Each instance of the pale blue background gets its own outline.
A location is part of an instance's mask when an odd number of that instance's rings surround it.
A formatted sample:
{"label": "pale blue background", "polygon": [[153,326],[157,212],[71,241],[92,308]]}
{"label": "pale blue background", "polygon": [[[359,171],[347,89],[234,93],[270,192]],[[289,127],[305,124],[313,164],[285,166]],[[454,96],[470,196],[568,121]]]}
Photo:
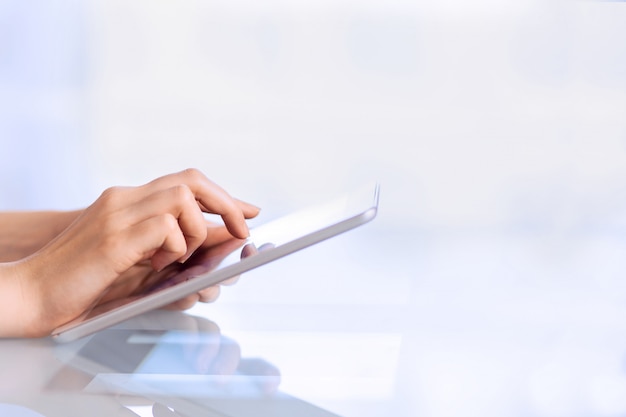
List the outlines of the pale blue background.
{"label": "pale blue background", "polygon": [[89,63],[85,11],[79,2],[57,1],[0,1],[0,209],[65,208],[85,204],[85,194],[89,192],[93,172],[89,168],[91,155],[88,151],[90,140],[87,133],[87,121],[86,94]]}
{"label": "pale blue background", "polygon": [[[195,312],[210,315],[225,329],[294,329],[279,336],[299,348],[284,352],[263,348],[266,336],[242,331],[237,340],[276,361],[285,372],[284,388],[349,415],[365,416],[360,408],[333,403],[344,392],[290,377],[325,360],[315,354],[299,332],[331,332],[320,346],[355,365],[339,377],[351,377],[373,358],[380,362],[381,404],[372,409],[367,383],[351,393],[371,415],[387,415],[390,402],[406,415],[443,416],[533,416],[624,415],[626,408],[625,358],[626,250],[626,5],[618,2],[520,0],[436,1],[277,1],[0,1],[0,208],[73,208],[91,203],[105,187],[117,184],[138,184],[175,170],[196,166],[237,196],[260,205],[267,218],[375,178],[382,183],[380,216],[367,228],[265,269],[263,279],[245,279],[221,296],[215,307],[200,305]],[[379,334],[361,355],[353,355],[354,346],[371,339],[345,331],[354,328]],[[253,308],[259,320],[251,324],[245,308]],[[321,260],[301,270],[304,259]],[[281,307],[297,312],[287,317]]]}
{"label": "pale blue background", "polygon": [[75,207],[88,204],[110,185],[141,183],[161,174],[195,166],[239,197],[251,200],[271,213],[341,191],[364,180],[377,179],[383,183],[384,222],[393,228],[468,227],[572,227],[580,224],[612,227],[623,222],[626,175],[626,49],[622,47],[624,6],[617,3],[557,1],[472,2],[450,1],[291,2],[213,1],[0,1],[0,68],[1,208]]}
{"label": "pale blue background", "polygon": [[275,202],[295,205],[344,190],[363,180],[376,179],[383,183],[386,222],[395,227],[545,227],[593,222],[609,226],[622,223],[626,180],[626,51],[623,47],[623,4],[559,1],[472,2],[448,1],[232,2],[5,1],[0,2],[0,70],[1,206],[7,208],[73,207],[88,204],[108,185],[137,184],[178,169],[195,166],[236,195],[270,209]]}

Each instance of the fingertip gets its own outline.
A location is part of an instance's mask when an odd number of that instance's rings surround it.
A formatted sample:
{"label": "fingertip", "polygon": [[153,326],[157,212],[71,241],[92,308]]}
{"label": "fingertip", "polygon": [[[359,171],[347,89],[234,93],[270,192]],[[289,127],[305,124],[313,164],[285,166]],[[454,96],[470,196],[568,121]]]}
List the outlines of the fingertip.
{"label": "fingertip", "polygon": [[249,231],[247,230],[240,229],[236,229],[232,227],[228,227],[228,230],[231,236],[235,238],[244,240],[248,238],[249,236]]}
{"label": "fingertip", "polygon": [[237,219],[229,218],[225,217],[224,219],[225,225],[231,235],[237,238],[242,239],[247,239],[250,235],[249,229],[245,221],[245,218],[237,216]]}
{"label": "fingertip", "polygon": [[247,219],[255,217],[260,213],[261,209],[260,207],[254,205],[244,201],[238,200],[237,200],[244,216]]}
{"label": "fingertip", "polygon": [[244,225],[244,226],[238,229],[235,235],[233,232],[233,236],[240,239],[246,239],[250,237],[250,233],[248,228],[247,225]]}
{"label": "fingertip", "polygon": [[261,211],[261,208],[255,207],[254,209],[243,213],[246,219],[249,219],[257,217]]}

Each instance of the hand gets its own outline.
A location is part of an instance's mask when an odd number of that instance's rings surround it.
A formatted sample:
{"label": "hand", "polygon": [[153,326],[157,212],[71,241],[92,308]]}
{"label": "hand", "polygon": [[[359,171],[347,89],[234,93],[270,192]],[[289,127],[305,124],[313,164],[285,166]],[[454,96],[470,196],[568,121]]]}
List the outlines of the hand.
{"label": "hand", "polygon": [[[171,263],[185,261],[201,246],[233,237],[243,239],[249,234],[245,220],[257,216],[259,208],[233,198],[197,170],[187,170],[182,172],[165,176],[138,187],[116,187],[108,189],[69,226],[51,242],[31,256],[16,262],[0,264],[0,311],[0,336],[13,336],[30,337],[47,335],[55,328],[81,315],[95,306],[112,290],[117,296],[126,296],[138,287],[132,283],[140,281],[141,271],[161,270]],[[201,212],[219,214],[224,222],[224,227],[210,227]]]}
{"label": "hand", "polygon": [[[227,231],[220,236],[219,231],[227,230],[222,226],[212,226],[207,240],[184,265],[178,263],[172,264],[161,271],[155,271],[147,261],[134,266],[117,280],[115,284],[106,292],[93,309],[86,314],[84,318],[89,318],[133,301],[146,295],[179,284],[199,275],[205,274],[219,265],[224,259],[243,245],[245,241],[231,236]],[[199,301],[204,302],[214,301],[219,295],[221,285],[232,285],[237,278],[235,277],[199,291],[164,307],[169,310],[183,310],[189,308]]]}

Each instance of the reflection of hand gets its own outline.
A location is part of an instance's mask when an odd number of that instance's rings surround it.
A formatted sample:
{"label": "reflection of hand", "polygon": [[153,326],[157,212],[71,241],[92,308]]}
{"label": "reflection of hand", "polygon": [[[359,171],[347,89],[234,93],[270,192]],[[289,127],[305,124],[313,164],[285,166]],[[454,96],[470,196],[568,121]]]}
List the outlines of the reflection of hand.
{"label": "reflection of hand", "polygon": [[203,375],[218,375],[226,377],[236,374],[251,376],[263,394],[272,394],[276,392],[280,383],[280,371],[272,364],[261,358],[242,358],[240,345],[234,340],[221,334],[221,330],[217,324],[204,318],[181,313],[176,313],[181,319],[180,324],[184,326],[188,342],[184,346],[184,357],[196,372]]}
{"label": "reflection of hand", "polygon": [[[56,353],[56,349],[61,347],[48,339],[8,339],[0,341],[0,358],[4,359],[0,368],[0,403],[18,404],[39,413],[43,416],[74,416],[77,410],[89,410],[89,417],[127,417],[134,415],[120,404],[119,398],[111,396],[76,395],[91,381],[93,377],[78,370],[62,366]],[[3,414],[4,409],[0,404],[0,416],[16,416],[11,410],[7,410],[8,414]],[[17,416],[29,415],[17,412]]]}
{"label": "reflection of hand", "polygon": [[[276,391],[280,382],[280,374],[277,368],[263,359],[255,358],[241,358],[241,349],[237,341],[223,335],[218,325],[212,321],[180,312],[156,310],[131,319],[117,327],[125,333],[115,333],[119,330],[104,331],[93,336],[89,343],[91,351],[100,350],[107,363],[119,362],[128,365],[129,359],[122,356],[129,350],[125,348],[130,334],[141,335],[144,330],[154,345],[143,359],[129,353],[135,360],[139,360],[140,364],[135,373],[213,375],[227,383],[230,375],[249,375],[263,394],[270,394]],[[112,352],[118,352],[119,358],[111,358]],[[157,330],[157,337],[152,337]],[[110,371],[119,372],[116,368]]]}
{"label": "reflection of hand", "polygon": [[[55,328],[79,316],[101,302],[130,295],[139,288],[152,270],[161,270],[170,263],[184,261],[198,248],[204,245],[212,245],[233,237],[244,238],[249,234],[244,219],[256,216],[258,208],[230,197],[227,193],[196,170],[187,170],[182,172],[159,178],[143,186],[122,188],[118,187],[107,190],[68,227],[50,243],[32,256],[13,263],[0,264],[0,336],[46,336]],[[209,228],[201,212],[210,212],[220,215],[224,221],[224,227]],[[203,294],[182,301],[178,307],[185,307],[202,297],[210,299],[214,290],[208,290]]]}

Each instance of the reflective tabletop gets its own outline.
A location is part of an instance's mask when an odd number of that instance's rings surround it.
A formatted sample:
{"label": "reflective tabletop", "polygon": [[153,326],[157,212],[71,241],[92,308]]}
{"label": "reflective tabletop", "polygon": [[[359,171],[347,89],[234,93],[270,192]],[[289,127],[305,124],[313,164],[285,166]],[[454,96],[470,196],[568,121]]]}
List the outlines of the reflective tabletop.
{"label": "reflective tabletop", "polygon": [[0,341],[0,415],[5,416],[296,416],[326,417],[423,416],[614,416],[626,414],[626,265],[624,236],[596,230],[540,231],[390,231],[372,225],[340,236],[243,275],[235,285],[222,288],[220,299],[213,304],[199,304],[186,312],[154,311],[72,343],[58,344],[49,339]]}

